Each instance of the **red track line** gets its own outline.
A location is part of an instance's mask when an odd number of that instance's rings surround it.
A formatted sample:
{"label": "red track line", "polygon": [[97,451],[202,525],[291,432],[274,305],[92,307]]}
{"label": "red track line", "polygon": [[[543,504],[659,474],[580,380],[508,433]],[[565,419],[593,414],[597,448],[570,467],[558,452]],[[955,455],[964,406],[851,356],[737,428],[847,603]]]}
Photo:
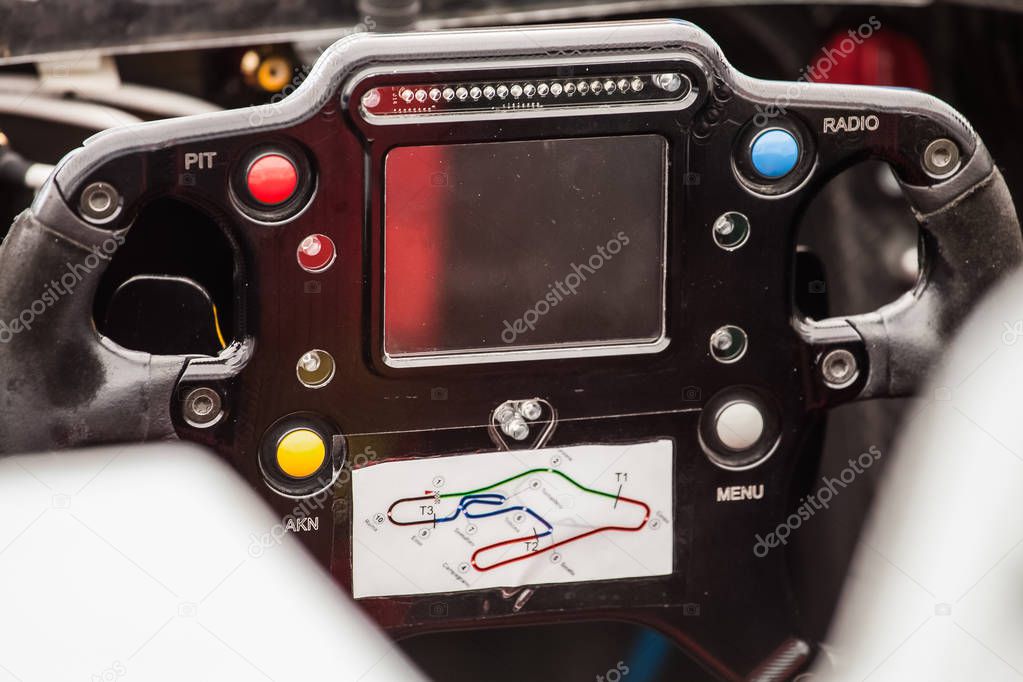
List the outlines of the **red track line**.
{"label": "red track line", "polygon": [[396,506],[404,502],[431,500],[435,498],[431,495],[419,497],[402,498],[395,501],[391,504],[386,513],[387,516],[393,525],[404,526],[433,524],[435,520],[429,519],[420,521],[404,522],[398,521],[393,518],[392,512]]}
{"label": "red track line", "polygon": [[641,501],[625,497],[618,497],[619,501],[635,504],[643,507],[645,511],[644,518],[637,527],[605,526],[590,530],[573,537],[554,543],[547,547],[484,567],[478,565],[476,559],[479,554],[488,550],[524,541],[529,538],[517,537],[502,541],[477,549],[473,554],[470,560],[471,565],[477,570],[482,572],[487,571],[541,554],[559,547],[605,531],[615,531],[636,532],[645,527],[650,515],[650,509],[648,505]]}

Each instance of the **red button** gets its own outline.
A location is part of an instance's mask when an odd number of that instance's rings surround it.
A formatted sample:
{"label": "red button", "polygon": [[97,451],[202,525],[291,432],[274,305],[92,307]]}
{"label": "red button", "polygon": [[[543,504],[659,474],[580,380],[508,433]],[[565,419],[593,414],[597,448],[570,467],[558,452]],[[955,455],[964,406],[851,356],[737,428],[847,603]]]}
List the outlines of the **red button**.
{"label": "red button", "polygon": [[312,234],[303,239],[299,246],[297,253],[297,259],[301,268],[307,272],[316,273],[324,271],[332,265],[336,256],[336,249],[334,243],[328,236],[321,234]]}
{"label": "red button", "polygon": [[246,177],[246,182],[249,193],[257,201],[265,205],[276,205],[285,202],[294,195],[298,185],[298,172],[293,162],[283,155],[271,153],[262,156],[255,160],[249,168]]}

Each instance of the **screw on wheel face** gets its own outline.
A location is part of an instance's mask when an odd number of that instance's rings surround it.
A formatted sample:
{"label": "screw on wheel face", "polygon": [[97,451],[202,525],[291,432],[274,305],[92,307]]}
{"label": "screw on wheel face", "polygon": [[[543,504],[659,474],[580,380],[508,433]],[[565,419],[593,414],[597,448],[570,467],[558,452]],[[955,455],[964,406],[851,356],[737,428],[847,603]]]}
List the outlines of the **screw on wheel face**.
{"label": "screw on wheel face", "polygon": [[946,138],[939,138],[928,144],[923,153],[923,167],[927,174],[935,178],[947,178],[956,172],[960,165],[960,152],[958,147],[953,141]]}
{"label": "screw on wheel face", "polygon": [[690,86],[688,77],[683,74],[677,73],[663,73],[653,76],[653,81],[655,85],[666,92],[673,93],[681,91],[687,92]]}
{"label": "screw on wheel face", "polygon": [[200,387],[190,391],[185,397],[183,407],[183,417],[186,423],[197,428],[207,428],[217,423],[223,417],[222,402],[220,396],[215,390],[207,387]]}
{"label": "screw on wheel face", "polygon": [[508,436],[517,441],[525,440],[529,434],[529,427],[521,417],[516,417],[505,423],[501,424],[501,430]]}
{"label": "screw on wheel face", "polygon": [[85,187],[80,197],[79,210],[84,219],[95,224],[105,223],[114,218],[121,208],[121,199],[119,194],[113,186],[104,182],[94,182]]}
{"label": "screw on wheel face", "polygon": [[528,420],[534,421],[540,417],[542,413],[542,409],[540,403],[535,400],[526,400],[520,406],[520,411],[523,417]]}
{"label": "screw on wheel face", "polygon": [[516,410],[509,404],[504,404],[499,407],[494,416],[495,421],[503,426],[503,425],[507,424],[516,417]]}
{"label": "screw on wheel face", "polygon": [[858,366],[856,358],[850,351],[843,349],[837,349],[827,352],[821,362],[821,373],[825,384],[834,389],[844,388],[852,384],[858,377]]}

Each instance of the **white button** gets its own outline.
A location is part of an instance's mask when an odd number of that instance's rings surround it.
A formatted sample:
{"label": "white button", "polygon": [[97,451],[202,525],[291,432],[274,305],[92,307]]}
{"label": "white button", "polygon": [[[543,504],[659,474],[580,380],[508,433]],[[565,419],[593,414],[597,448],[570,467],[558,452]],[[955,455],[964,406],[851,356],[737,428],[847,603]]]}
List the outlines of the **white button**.
{"label": "white button", "polygon": [[722,443],[731,450],[740,451],[749,449],[760,439],[764,430],[764,417],[757,407],[746,401],[737,401],[729,404],[721,410],[717,417],[715,426],[718,437]]}

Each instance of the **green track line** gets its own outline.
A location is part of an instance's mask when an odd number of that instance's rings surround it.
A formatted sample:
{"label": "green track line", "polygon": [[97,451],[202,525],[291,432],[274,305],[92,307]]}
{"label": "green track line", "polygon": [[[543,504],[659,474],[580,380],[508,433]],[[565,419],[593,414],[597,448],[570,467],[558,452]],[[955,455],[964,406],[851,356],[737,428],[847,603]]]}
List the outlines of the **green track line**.
{"label": "green track line", "polygon": [[567,475],[560,471],[552,468],[535,468],[510,477],[490,485],[469,491],[453,493],[447,493],[439,495],[440,498],[458,497],[476,494],[490,490],[520,478],[536,473],[542,473],[547,472],[559,475],[573,485],[582,490],[589,493],[602,496],[613,499],[617,499],[618,495],[611,493],[592,489],[582,485]]}

